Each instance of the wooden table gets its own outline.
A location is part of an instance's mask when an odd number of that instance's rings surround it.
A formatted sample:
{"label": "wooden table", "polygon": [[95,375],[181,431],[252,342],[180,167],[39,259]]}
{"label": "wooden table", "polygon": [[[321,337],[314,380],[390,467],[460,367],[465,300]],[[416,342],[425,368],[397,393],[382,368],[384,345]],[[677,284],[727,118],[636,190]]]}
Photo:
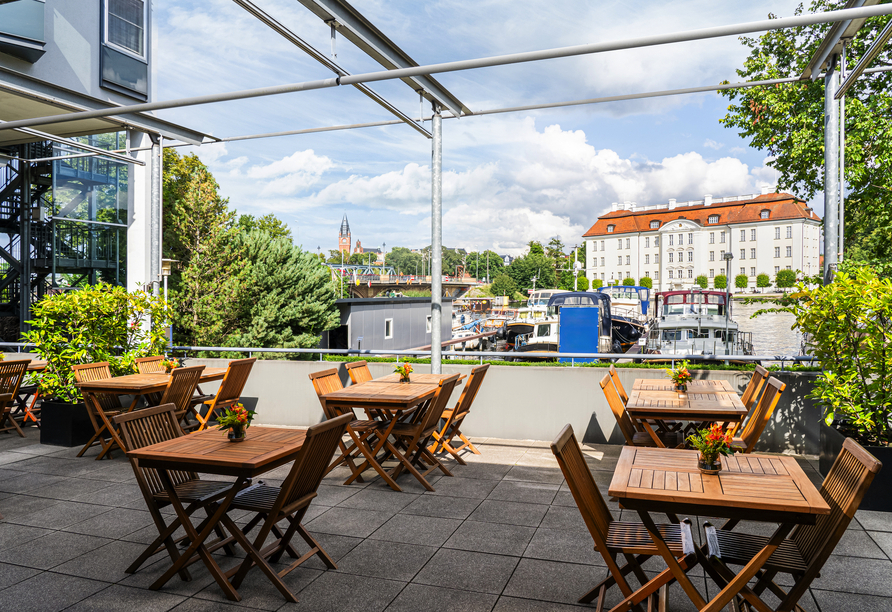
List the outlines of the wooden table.
{"label": "wooden table", "polygon": [[[132,395],[133,399],[130,404],[125,410],[129,412],[135,408],[141,397],[154,393],[162,393],[167,387],[170,381],[170,375],[165,373],[152,373],[148,374],[133,374],[92,381],[81,382],[76,384],[83,394],[103,394]],[[205,368],[199,382],[204,383],[222,380],[226,374],[227,368]],[[117,445],[122,449],[126,448],[119,436],[116,429],[102,410],[97,410],[98,414]],[[101,459],[112,448],[111,444],[97,456],[97,460]]]}
{"label": "wooden table", "polygon": [[[713,393],[735,393],[735,390],[729,382],[725,380],[694,380],[687,384],[687,394]],[[674,391],[674,383],[668,379],[636,379],[633,385],[632,391]]]}
{"label": "wooden table", "polygon": [[[401,460],[402,455],[394,450],[388,439],[396,423],[405,415],[433,397],[438,389],[439,378],[434,382],[426,382],[414,381],[409,383],[389,382],[374,380],[356,384],[322,396],[327,405],[337,414],[344,414],[356,408],[360,408],[372,413],[381,411],[390,415],[389,422],[374,449],[366,447],[364,454],[366,459],[361,468],[372,467],[393,490],[402,491],[394,480],[375,458],[383,448]],[[400,461],[428,490],[434,490],[417,469],[406,461]],[[353,474],[345,483],[350,484],[363,470]]]}
{"label": "wooden table", "polygon": [[[449,374],[411,373],[410,376],[410,384],[431,384],[438,385],[440,381],[452,375]],[[366,382],[385,383],[399,383],[401,376],[397,373],[393,373],[383,377],[377,378]],[[467,377],[463,375],[458,379],[460,381]]]}
{"label": "wooden table", "polygon": [[[138,459],[141,467],[157,469],[174,509],[191,543],[163,575],[149,587],[153,590],[158,590],[183,568],[200,557],[228,599],[239,602],[240,596],[226,576],[235,574],[239,566],[225,573],[203,544],[220,522],[233,534],[238,528],[226,514],[237,493],[246,485],[247,481],[295,459],[305,440],[306,432],[302,430],[254,426],[248,429],[247,439],[239,444],[228,441],[226,432],[215,429],[208,429],[127,452],[128,456]],[[214,513],[195,528],[177,495],[167,470],[183,470],[237,477],[233,487],[219,503]],[[294,596],[264,559],[254,551],[248,551],[248,557],[243,563],[255,562],[282,593],[292,601],[297,601]]]}
{"label": "wooden table", "polygon": [[748,410],[734,391],[709,391],[707,386],[690,384],[685,399],[679,399],[679,393],[673,390],[650,390],[650,383],[663,382],[646,380],[636,381],[625,408],[631,417],[641,423],[657,446],[661,448],[665,447],[649,421],[675,420],[699,422],[712,422],[716,421],[725,423],[740,422],[747,416]]}
{"label": "wooden table", "polygon": [[[718,612],[741,590],[776,549],[796,524],[814,524],[819,516],[830,514],[829,507],[793,457],[749,454],[721,458],[723,469],[718,475],[701,474],[697,468],[697,451],[632,447],[623,447],[608,493],[618,500],[622,508],[636,510],[668,566],[667,571],[678,581],[698,610]],[[732,529],[740,519],[781,523],[766,544],[728,585],[707,604],[685,574],[665,543],[650,516],[650,512],[666,513],[672,518],[678,514],[722,517],[732,519],[721,528]],[[701,562],[707,560],[700,549],[697,553]]]}

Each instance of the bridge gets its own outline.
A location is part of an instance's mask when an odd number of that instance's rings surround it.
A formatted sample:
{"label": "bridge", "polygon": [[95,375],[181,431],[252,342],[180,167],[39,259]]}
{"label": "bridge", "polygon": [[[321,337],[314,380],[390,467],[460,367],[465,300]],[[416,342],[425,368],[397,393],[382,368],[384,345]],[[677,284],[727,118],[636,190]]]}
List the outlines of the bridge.
{"label": "bridge", "polygon": [[[344,266],[330,265],[332,278],[342,288],[342,297],[369,298],[385,294],[400,294],[409,290],[424,291],[431,291],[432,276],[400,275],[390,266]],[[469,277],[458,278],[445,275],[442,278],[443,297],[457,298],[463,295],[471,288],[479,284],[475,278]]]}

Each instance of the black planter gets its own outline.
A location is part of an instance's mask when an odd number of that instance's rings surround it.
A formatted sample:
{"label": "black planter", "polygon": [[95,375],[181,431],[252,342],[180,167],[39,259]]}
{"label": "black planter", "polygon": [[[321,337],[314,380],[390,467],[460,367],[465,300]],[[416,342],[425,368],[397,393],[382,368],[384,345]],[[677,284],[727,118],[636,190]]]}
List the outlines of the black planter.
{"label": "black planter", "polygon": [[40,440],[42,444],[72,447],[86,444],[95,432],[87,412],[86,406],[83,402],[75,404],[53,401],[43,400],[41,404],[41,417]]}
{"label": "black planter", "polygon": [[[858,509],[892,512],[892,447],[884,446],[865,446],[864,448],[883,464],[883,467],[875,477]],[[826,476],[841,450],[846,436],[834,427],[821,423],[820,430],[820,436],[821,448],[819,460],[819,468],[822,475]]]}

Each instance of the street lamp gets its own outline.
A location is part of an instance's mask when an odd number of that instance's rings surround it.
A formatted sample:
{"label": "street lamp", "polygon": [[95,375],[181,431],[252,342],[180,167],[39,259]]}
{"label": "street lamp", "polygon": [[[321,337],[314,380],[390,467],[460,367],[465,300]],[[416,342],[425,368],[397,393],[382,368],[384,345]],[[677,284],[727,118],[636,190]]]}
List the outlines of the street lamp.
{"label": "street lamp", "polygon": [[726,355],[730,354],[729,331],[730,309],[730,288],[731,266],[731,262],[734,256],[732,252],[728,251],[724,253],[723,257],[726,263],[726,300],[725,304],[726,318],[725,341],[726,349]]}
{"label": "street lamp", "polygon": [[[172,272],[174,265],[181,262],[178,260],[162,258],[161,274],[163,278],[163,287],[165,304],[168,304],[168,277]],[[168,325],[168,332],[169,346],[172,346],[172,325]]]}

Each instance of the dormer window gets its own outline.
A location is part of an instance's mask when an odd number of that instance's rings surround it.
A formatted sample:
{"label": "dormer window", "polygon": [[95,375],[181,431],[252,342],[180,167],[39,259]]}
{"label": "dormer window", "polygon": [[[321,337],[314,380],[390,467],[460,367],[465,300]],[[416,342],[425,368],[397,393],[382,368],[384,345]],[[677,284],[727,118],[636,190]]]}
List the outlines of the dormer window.
{"label": "dormer window", "polygon": [[615,228],[615,225],[608,225],[607,228],[607,232],[609,233],[613,233]]}
{"label": "dormer window", "polygon": [[658,229],[660,226],[660,222],[656,220],[650,222],[650,228],[653,229]]}
{"label": "dormer window", "polygon": [[719,221],[719,215],[710,215],[708,218],[708,224],[717,224]]}
{"label": "dormer window", "polygon": [[762,210],[760,214],[760,218],[764,219],[768,219],[769,217],[770,211],[768,210]]}

